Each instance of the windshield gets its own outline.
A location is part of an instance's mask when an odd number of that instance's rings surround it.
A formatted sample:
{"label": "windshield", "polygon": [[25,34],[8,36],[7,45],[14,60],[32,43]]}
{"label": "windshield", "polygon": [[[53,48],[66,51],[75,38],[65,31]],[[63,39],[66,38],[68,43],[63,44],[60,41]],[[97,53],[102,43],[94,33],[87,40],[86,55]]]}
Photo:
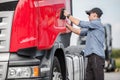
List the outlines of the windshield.
{"label": "windshield", "polygon": [[0,3],[0,11],[14,11],[17,5],[18,1],[19,0],[3,0],[5,1],[1,0]]}

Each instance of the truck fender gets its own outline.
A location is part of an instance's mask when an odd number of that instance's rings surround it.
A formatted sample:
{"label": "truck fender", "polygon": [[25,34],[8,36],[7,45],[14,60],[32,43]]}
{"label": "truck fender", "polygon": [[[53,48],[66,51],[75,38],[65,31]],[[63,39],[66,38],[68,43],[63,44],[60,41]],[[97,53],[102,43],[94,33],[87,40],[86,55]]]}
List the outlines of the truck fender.
{"label": "truck fender", "polygon": [[65,58],[64,47],[62,43],[56,42],[53,47],[45,52],[45,56],[43,58],[41,63],[41,67],[45,68],[43,67],[46,67],[43,65],[47,65],[46,66],[49,70],[48,75],[50,80],[52,80],[52,70],[54,58],[56,56],[58,59],[60,63],[62,73],[63,79],[64,80],[66,79],[66,71],[67,73],[66,68],[66,62]]}

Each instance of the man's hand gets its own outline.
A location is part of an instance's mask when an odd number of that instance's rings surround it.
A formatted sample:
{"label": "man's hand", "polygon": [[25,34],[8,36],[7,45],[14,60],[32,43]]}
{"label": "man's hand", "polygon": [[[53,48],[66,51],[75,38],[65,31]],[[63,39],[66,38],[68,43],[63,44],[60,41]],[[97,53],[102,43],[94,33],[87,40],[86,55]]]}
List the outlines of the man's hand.
{"label": "man's hand", "polygon": [[66,18],[67,16],[67,18],[71,16],[70,15],[64,8],[62,9],[61,10],[60,15],[60,19],[65,20]]}
{"label": "man's hand", "polygon": [[70,13],[65,10],[64,11],[64,16],[66,16],[67,17]]}
{"label": "man's hand", "polygon": [[65,10],[62,12],[64,12],[64,16],[65,16],[72,22],[76,25],[78,25],[80,21],[79,19],[73,17],[70,13]]}
{"label": "man's hand", "polygon": [[66,22],[66,26],[71,32],[73,27],[67,23]]}

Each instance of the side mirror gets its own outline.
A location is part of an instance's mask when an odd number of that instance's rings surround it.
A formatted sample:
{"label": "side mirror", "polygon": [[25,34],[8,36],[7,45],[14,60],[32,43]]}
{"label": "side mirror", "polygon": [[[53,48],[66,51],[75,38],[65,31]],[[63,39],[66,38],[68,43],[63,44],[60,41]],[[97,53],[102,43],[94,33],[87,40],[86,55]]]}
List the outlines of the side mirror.
{"label": "side mirror", "polygon": [[65,20],[66,18],[66,16],[64,16],[64,12],[65,8],[63,8],[62,10],[61,8],[60,17],[61,20]]}

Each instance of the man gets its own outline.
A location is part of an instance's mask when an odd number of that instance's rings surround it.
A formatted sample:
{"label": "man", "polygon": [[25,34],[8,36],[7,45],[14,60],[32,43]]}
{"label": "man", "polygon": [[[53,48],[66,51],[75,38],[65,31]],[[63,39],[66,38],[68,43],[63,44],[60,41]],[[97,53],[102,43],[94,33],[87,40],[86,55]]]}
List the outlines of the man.
{"label": "man", "polygon": [[87,30],[86,31],[82,31],[79,29],[74,28],[68,24],[66,24],[66,27],[73,32],[79,35],[86,35],[87,33],[86,46],[84,50],[84,56],[88,57],[88,62],[86,72],[86,80],[104,80],[104,70],[103,72],[104,64],[104,60],[105,56],[104,51],[104,29],[102,24],[100,18],[101,17],[103,13],[101,9],[97,8],[94,8],[88,11],[86,11],[86,14],[88,14],[89,21],[82,21],[78,19],[75,18],[71,15],[65,10],[64,11],[64,16],[65,16],[72,22],[76,25],[82,28],[87,28]]}

